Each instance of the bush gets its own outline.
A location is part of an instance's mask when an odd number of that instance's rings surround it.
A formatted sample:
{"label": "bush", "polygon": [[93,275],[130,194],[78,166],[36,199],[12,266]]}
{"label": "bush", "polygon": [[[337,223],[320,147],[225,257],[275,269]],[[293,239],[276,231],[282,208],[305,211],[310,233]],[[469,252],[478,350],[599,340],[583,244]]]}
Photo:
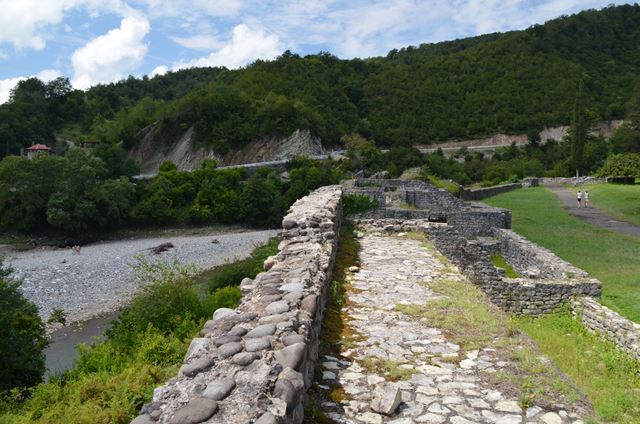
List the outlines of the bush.
{"label": "bush", "polygon": [[378,206],[378,201],[367,196],[361,195],[347,195],[343,197],[343,213],[345,216],[362,212],[374,208]]}
{"label": "bush", "polygon": [[0,259],[0,356],[2,363],[0,370],[0,391],[23,387],[30,387],[40,382],[45,371],[45,358],[43,350],[49,343],[45,335],[44,325],[38,314],[37,307],[22,295],[19,289],[20,281],[10,278],[11,269],[4,267]]}
{"label": "bush", "polygon": [[210,292],[224,287],[233,286],[238,286],[244,277],[253,278],[260,272],[263,271],[263,264],[265,259],[269,256],[277,254],[278,251],[277,246],[279,242],[279,238],[274,238],[264,245],[255,248],[250,257],[245,259],[221,265],[208,272],[206,276],[208,279],[207,285]]}
{"label": "bush", "polygon": [[602,177],[611,176],[619,177],[624,176],[640,177],[640,153],[624,153],[620,154],[614,154],[607,159],[602,167],[598,170],[597,175]]}
{"label": "bush", "polygon": [[136,269],[138,276],[144,283],[141,289],[134,297],[131,303],[123,309],[120,315],[114,322],[112,327],[106,332],[109,339],[127,346],[133,346],[137,335],[146,331],[150,325],[163,334],[168,334],[174,331],[186,317],[197,321],[207,317],[211,311],[207,310],[203,299],[192,280],[194,269],[175,262],[171,263],[161,262],[150,262],[140,259]]}

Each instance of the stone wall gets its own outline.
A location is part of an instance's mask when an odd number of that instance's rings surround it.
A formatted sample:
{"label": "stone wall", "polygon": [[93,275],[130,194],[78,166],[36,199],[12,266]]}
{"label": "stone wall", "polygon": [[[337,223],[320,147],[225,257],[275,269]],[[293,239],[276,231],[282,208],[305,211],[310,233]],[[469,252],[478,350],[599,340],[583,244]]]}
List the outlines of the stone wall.
{"label": "stone wall", "polygon": [[522,183],[512,183],[510,184],[504,184],[495,186],[480,188],[476,188],[470,189],[460,186],[460,199],[467,201],[473,201],[480,200],[502,193],[508,192],[523,187]]}
{"label": "stone wall", "polygon": [[584,271],[563,260],[550,251],[529,241],[528,239],[512,231],[495,228],[493,232],[500,242],[500,249],[501,253],[505,259],[519,274],[529,278],[548,279],[587,278],[588,274]]}
{"label": "stone wall", "polygon": [[595,299],[588,297],[575,299],[572,303],[574,315],[580,319],[586,328],[596,333],[613,342],[620,348],[628,353],[636,359],[640,360],[640,325],[629,320],[597,302]]}
{"label": "stone wall", "polygon": [[452,212],[447,215],[446,222],[462,234],[468,237],[487,236],[492,235],[493,229],[498,228],[506,229],[511,228],[511,212],[505,209],[489,207],[477,204],[470,204],[467,208]]}
{"label": "stone wall", "polygon": [[544,185],[561,184],[575,185],[598,184],[605,183],[607,182],[605,177],[582,176],[584,177],[552,177],[554,178],[546,177],[539,180],[540,184]]}
{"label": "stone wall", "polygon": [[[495,305],[506,311],[516,314],[540,314],[549,312],[555,308],[570,301],[573,297],[582,295],[600,297],[601,286],[600,282],[583,274],[569,275],[562,279],[505,278],[503,272],[492,265],[489,254],[495,252],[486,248],[487,241],[482,239],[468,239],[453,226],[420,220],[376,220],[360,219],[355,222],[366,229],[389,232],[412,231],[424,232],[439,251],[451,261],[473,283],[482,289]],[[546,258],[550,267],[561,269],[568,264],[552,254]],[[521,239],[509,230],[500,230],[512,234],[514,243]],[[523,249],[532,246],[542,249],[529,242]]]}
{"label": "stone wall", "polygon": [[504,209],[495,208],[480,204],[469,203],[457,198],[444,189],[439,189],[426,182],[409,180],[373,179],[344,180],[342,184],[346,194],[366,195],[378,201],[379,207],[375,209],[359,214],[357,218],[368,219],[405,219],[409,220],[424,219],[435,222],[446,222],[455,227],[464,234],[471,237],[482,235],[489,235],[493,227],[504,228],[510,228],[511,222],[511,212]]}
{"label": "stone wall", "polygon": [[192,341],[178,375],[154,391],[153,401],[142,408],[141,415],[134,420],[134,424],[223,423],[236,423],[285,424],[302,422],[306,393],[312,381],[319,348],[319,338],[327,291],[336,254],[340,223],[342,189],[338,186],[327,186],[319,189],[294,203],[283,221],[283,232],[278,254],[265,261],[265,272],[259,274],[254,280],[246,279],[241,283],[243,297],[239,306],[235,310],[219,309],[205,325],[199,337]]}

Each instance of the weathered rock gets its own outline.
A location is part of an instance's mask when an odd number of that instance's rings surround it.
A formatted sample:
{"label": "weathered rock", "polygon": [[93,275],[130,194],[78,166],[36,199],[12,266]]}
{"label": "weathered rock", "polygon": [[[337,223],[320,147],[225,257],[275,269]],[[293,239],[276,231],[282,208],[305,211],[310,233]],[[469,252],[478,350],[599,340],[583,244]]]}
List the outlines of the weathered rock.
{"label": "weathered rock", "polygon": [[215,321],[228,316],[234,315],[237,312],[233,309],[227,308],[218,308],[213,314],[213,320]]}
{"label": "weathered rock", "polygon": [[234,364],[242,366],[246,366],[250,364],[259,356],[252,352],[240,352],[233,356],[232,361]]}
{"label": "weathered rock", "polygon": [[239,325],[235,325],[228,333],[228,336],[237,336],[241,337],[245,335],[249,330]]}
{"label": "weathered rock", "polygon": [[288,413],[294,409],[297,404],[299,392],[295,387],[291,381],[284,379],[279,379],[274,387],[273,396],[280,399],[284,401],[286,405],[286,409]]}
{"label": "weathered rock", "polygon": [[280,300],[280,301],[273,302],[268,305],[265,309],[266,312],[271,315],[284,313],[285,312],[289,311],[290,307],[288,302],[284,300]]}
{"label": "weathered rock", "polygon": [[279,424],[279,422],[275,416],[271,413],[270,412],[266,412],[255,421],[254,424]]}
{"label": "weathered rock", "polygon": [[230,392],[234,389],[235,385],[235,381],[231,378],[223,377],[208,384],[206,388],[202,394],[202,397],[212,399],[217,401],[223,399],[228,396]]}
{"label": "weathered rock", "polygon": [[241,342],[232,342],[223,345],[218,348],[218,356],[222,359],[227,358],[239,352],[243,349]]}
{"label": "weathered rock", "polygon": [[381,383],[376,385],[373,394],[371,404],[372,410],[389,416],[393,414],[401,403],[401,392],[398,385],[391,383]]}
{"label": "weathered rock", "polygon": [[195,424],[200,423],[208,419],[215,414],[218,408],[218,404],[215,400],[204,398],[196,398],[191,400],[184,406],[175,413],[169,422],[171,424]]}
{"label": "weathered rock", "polygon": [[289,367],[293,369],[297,369],[302,363],[304,359],[306,351],[306,343],[296,343],[275,352],[275,358],[284,368]]}
{"label": "weathered rock", "polygon": [[275,324],[267,324],[261,325],[248,332],[245,336],[245,338],[254,338],[267,336],[275,334],[276,328]]}
{"label": "weathered rock", "polygon": [[156,424],[156,421],[152,419],[150,415],[145,414],[137,417],[129,424]]}
{"label": "weathered rock", "polygon": [[226,335],[228,336],[224,336],[216,338],[212,340],[213,344],[218,347],[228,343],[241,341],[241,337],[240,337],[236,335]]}
{"label": "weathered rock", "polygon": [[268,337],[263,337],[259,338],[252,338],[245,340],[245,350],[248,352],[254,352],[270,348],[271,347],[271,343]]}
{"label": "weathered rock", "polygon": [[275,256],[270,256],[264,261],[263,265],[264,271],[268,271],[275,265],[277,261]]}
{"label": "weathered rock", "polygon": [[212,367],[215,363],[215,358],[211,356],[207,356],[194,360],[188,364],[183,365],[180,370],[181,374],[186,376],[191,377],[195,375]]}
{"label": "weathered rock", "polygon": [[302,335],[296,334],[292,334],[294,335],[290,335],[283,337],[282,341],[285,346],[289,346],[298,343],[304,343],[306,338]]}
{"label": "weathered rock", "polygon": [[300,307],[300,309],[305,311],[312,317],[314,317],[316,313],[317,307],[317,296],[314,294],[305,297],[302,301]]}
{"label": "weathered rock", "polygon": [[547,412],[539,418],[543,423],[548,424],[562,424],[562,418],[557,414],[553,412]]}

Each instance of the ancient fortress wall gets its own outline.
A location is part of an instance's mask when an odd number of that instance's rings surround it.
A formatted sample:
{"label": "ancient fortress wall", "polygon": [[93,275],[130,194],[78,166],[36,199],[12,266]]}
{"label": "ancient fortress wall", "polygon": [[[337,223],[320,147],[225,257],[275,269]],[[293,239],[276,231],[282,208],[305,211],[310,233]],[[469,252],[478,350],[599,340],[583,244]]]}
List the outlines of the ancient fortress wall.
{"label": "ancient fortress wall", "polygon": [[340,186],[326,186],[295,202],[283,222],[282,241],[277,255],[265,261],[265,271],[252,280],[246,278],[240,286],[244,295],[236,310],[218,309],[211,320],[206,323],[199,337],[192,341],[178,375],[154,391],[153,401],[142,408],[141,415],[134,420],[134,424],[245,423],[298,423],[302,421],[306,391],[312,382],[319,345],[319,337],[327,292],[336,253],[340,227],[342,190]]}
{"label": "ancient fortress wall", "polygon": [[[302,423],[308,387],[312,384],[319,347],[321,325],[338,242],[343,194],[359,194],[379,199],[379,207],[351,218],[360,227],[389,233],[413,231],[425,233],[431,242],[500,308],[514,314],[542,314],[568,302],[587,328],[603,335],[640,360],[640,327],[596,302],[601,292],[601,283],[586,273],[510,230],[511,216],[509,211],[484,205],[464,202],[424,182],[391,180],[358,180],[343,182],[342,186],[325,186],[296,202],[283,221],[282,241],[277,255],[264,262],[265,271],[252,280],[247,278],[241,283],[242,299],[237,309],[218,309],[191,344],[178,375],[154,391],[153,401],[144,406],[134,424],[245,423],[274,424]],[[501,254],[520,276],[507,279],[505,272],[492,264],[491,255]]]}

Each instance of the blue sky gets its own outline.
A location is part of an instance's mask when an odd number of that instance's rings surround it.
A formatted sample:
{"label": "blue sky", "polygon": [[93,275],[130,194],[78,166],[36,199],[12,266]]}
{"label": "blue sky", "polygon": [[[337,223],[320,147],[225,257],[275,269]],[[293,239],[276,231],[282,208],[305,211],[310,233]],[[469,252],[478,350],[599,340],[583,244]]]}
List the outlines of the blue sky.
{"label": "blue sky", "polygon": [[95,84],[115,81],[130,75],[153,75],[171,70],[197,66],[224,66],[238,68],[258,59],[270,59],[289,49],[301,55],[327,51],[344,58],[384,55],[393,48],[465,37],[491,32],[521,29],[563,15],[586,9],[626,3],[622,1],[572,0],[350,0],[93,0],[0,0],[0,104],[8,99],[10,89],[21,79],[32,76],[47,80],[63,75],[69,77],[75,87],[85,89]]}

